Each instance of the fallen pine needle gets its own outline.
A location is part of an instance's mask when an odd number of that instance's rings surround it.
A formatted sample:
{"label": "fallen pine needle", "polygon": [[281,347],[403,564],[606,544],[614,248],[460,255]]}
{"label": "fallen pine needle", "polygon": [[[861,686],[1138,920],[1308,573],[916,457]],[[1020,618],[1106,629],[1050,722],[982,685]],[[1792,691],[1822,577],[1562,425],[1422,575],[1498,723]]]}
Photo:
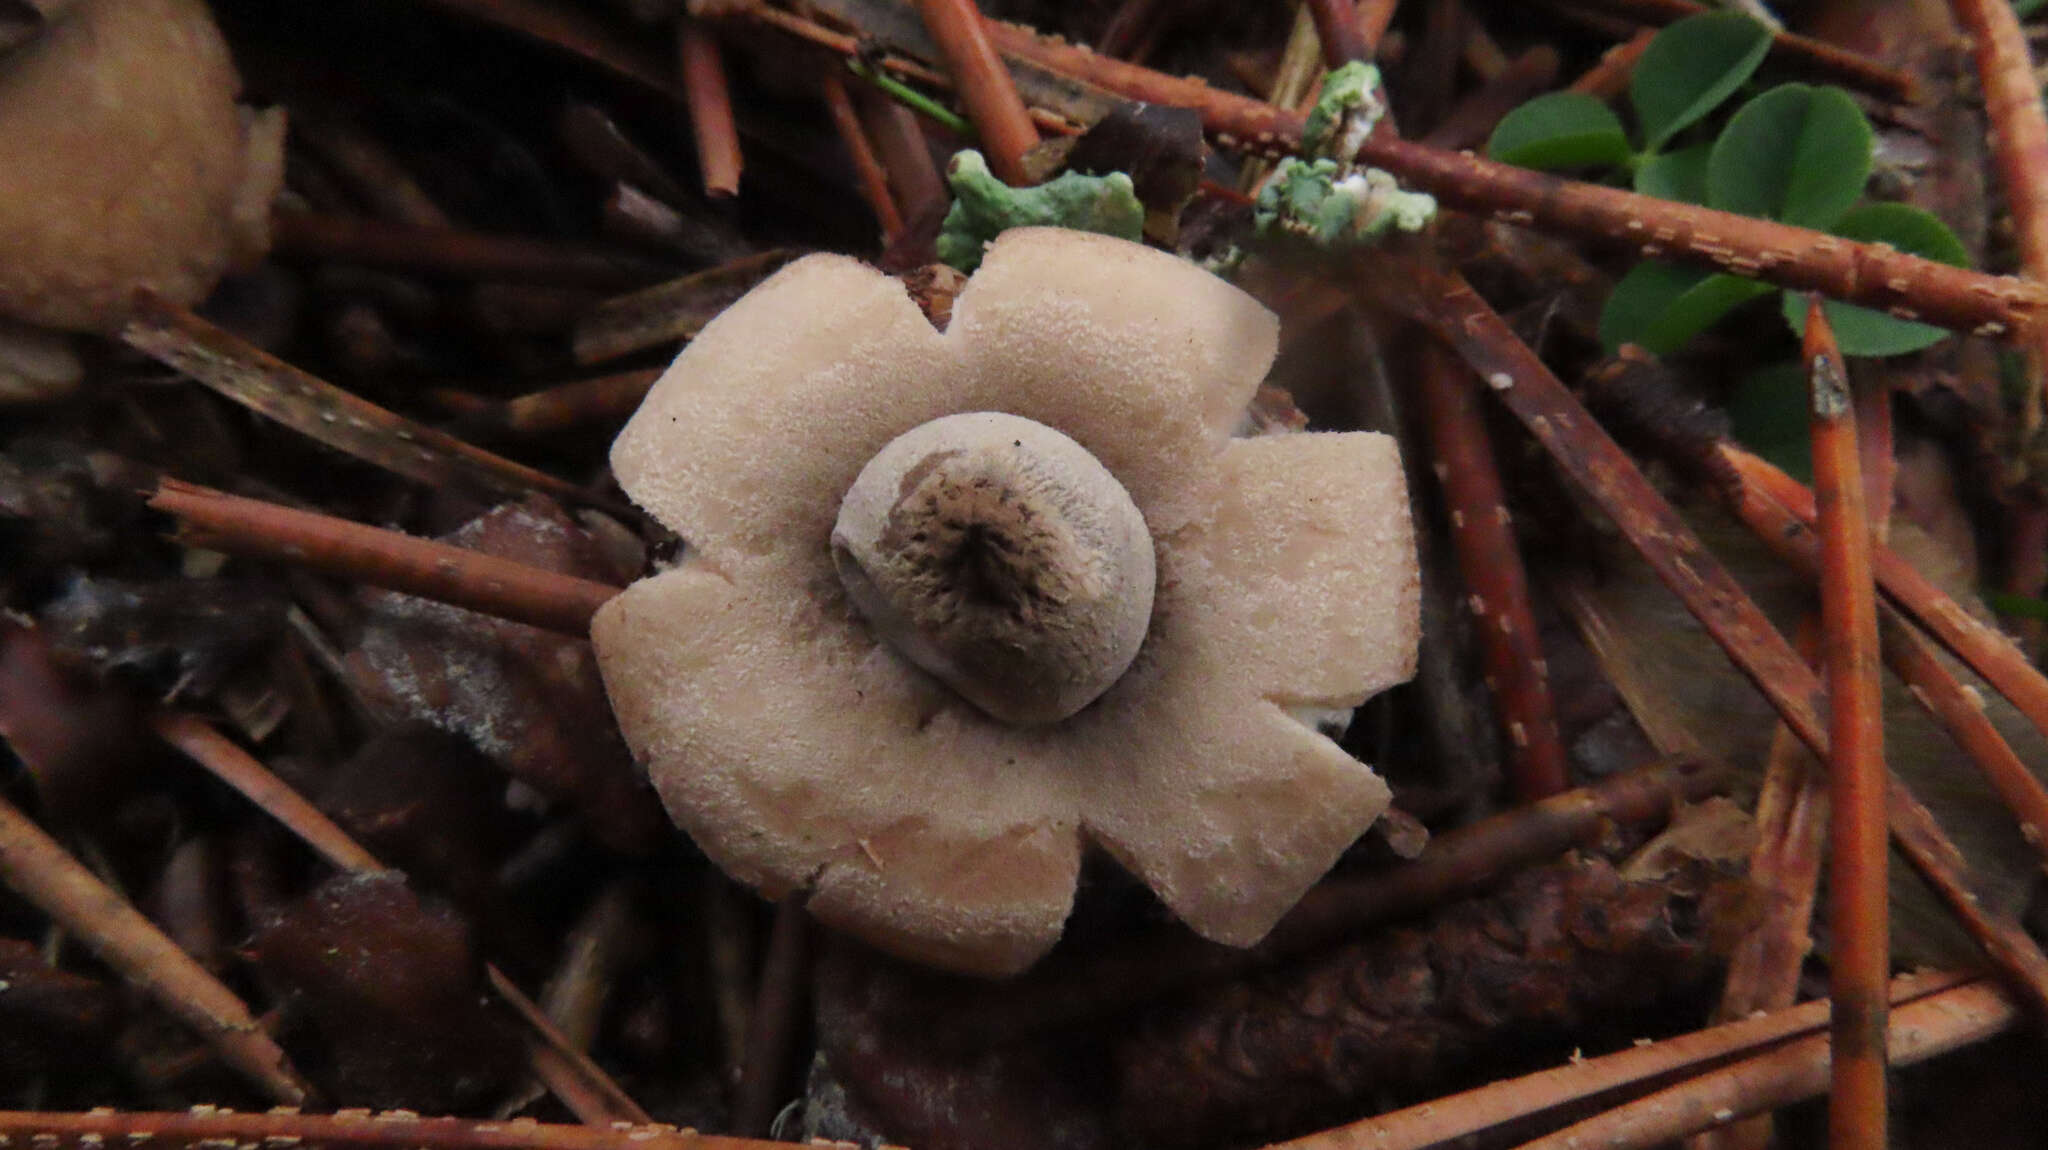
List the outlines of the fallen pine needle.
{"label": "fallen pine needle", "polygon": [[1808,377],[1815,483],[1821,550],[1822,652],[1828,690],[1830,835],[1829,868],[1830,977],[1832,1062],[1829,1098],[1829,1141],[1838,1150],[1882,1150],[1886,1143],[1885,985],[1890,971],[1883,714],[1870,533],[1849,381],[1819,298],[1808,306],[1803,348]]}

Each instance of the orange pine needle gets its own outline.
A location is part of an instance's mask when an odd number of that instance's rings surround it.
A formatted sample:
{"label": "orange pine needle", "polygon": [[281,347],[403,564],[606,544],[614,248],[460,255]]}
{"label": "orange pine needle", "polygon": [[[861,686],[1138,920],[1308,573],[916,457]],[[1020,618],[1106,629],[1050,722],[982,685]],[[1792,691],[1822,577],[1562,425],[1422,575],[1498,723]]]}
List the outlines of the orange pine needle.
{"label": "orange pine needle", "polygon": [[[1910,308],[1919,320],[2013,341],[2048,322],[2048,286],[1964,269],[1797,227],[1569,180],[1378,133],[1363,145],[1357,158],[1388,171],[1449,207],[1607,244],[1631,243],[1642,255],[1707,266],[1877,309]],[[1017,26],[994,22],[988,34],[1001,51],[1059,74],[1138,100],[1194,108],[1220,144],[1255,152],[1281,155],[1298,147],[1303,116],[1258,100],[1086,51]]]}
{"label": "orange pine needle", "polygon": [[1841,1150],[1883,1150],[1886,1130],[1885,985],[1890,973],[1883,725],[1879,651],[1866,498],[1857,446],[1853,403],[1845,368],[1819,298],[1809,304],[1803,350],[1809,376],[1815,485],[1820,538],[1823,653],[1828,694],[1830,808],[1829,917],[1833,946],[1830,962],[1831,1026],[1830,1145]]}
{"label": "orange pine needle", "polygon": [[823,98],[836,130],[846,148],[863,194],[880,227],[884,245],[891,244],[903,230],[904,222],[890,188],[888,176],[855,109],[840,70],[827,62],[820,80]]}
{"label": "orange pine needle", "polygon": [[[1810,1098],[1824,1090],[1829,1080],[1830,1042],[1817,1035],[1789,1043],[1649,1095],[1522,1146],[1520,1150],[1576,1150],[1594,1145],[1606,1150],[1648,1150],[1684,1136]],[[1899,1065],[1913,1064],[2011,1030],[2020,1020],[2020,1012],[1998,986],[1972,982],[1900,1007],[1891,1021],[1886,1041],[1890,1060]]]}
{"label": "orange pine needle", "polygon": [[[1909,563],[1886,547],[1875,547],[1872,560],[1877,580],[1886,595],[2007,698],[2038,729],[2048,736],[2048,681],[2008,637],[1976,618]],[[1717,454],[1742,481],[1744,498],[1766,496],[1810,530],[1815,520],[1815,497],[1808,488],[1768,462],[1732,444],[1723,443]],[[1766,542],[1773,542],[1772,533],[1796,545],[1801,539],[1774,525],[1766,533]]]}
{"label": "orange pine needle", "polygon": [[720,47],[713,33],[699,20],[687,16],[680,21],[677,34],[678,62],[705,192],[712,199],[730,199],[738,194],[743,170],[743,157]]}
{"label": "orange pine needle", "polygon": [[1011,76],[991,40],[988,25],[973,0],[918,0],[917,8],[952,73],[969,118],[981,137],[982,148],[993,172],[1007,183],[1019,186],[1033,182],[1023,163],[1024,156],[1040,139]]}
{"label": "orange pine needle", "polygon": [[[1407,260],[1398,276],[1381,276],[1358,287],[1430,327],[1457,351],[1574,480],[1604,509],[1651,567],[1803,740],[1825,759],[1830,735],[1820,716],[1821,683],[1748,596],[1576,398],[1459,275],[1420,257]],[[2048,1014],[2048,957],[2012,916],[1989,912],[1972,892],[1969,865],[1929,812],[1894,775],[1885,788],[1892,834],[1917,870],[2033,1007]]]}
{"label": "orange pine needle", "polygon": [[1430,338],[1423,343],[1418,384],[1435,467],[1450,514],[1452,536],[1477,626],[1487,685],[1493,693],[1508,745],[1508,773],[1516,798],[1525,804],[1562,792],[1569,786],[1566,760],[1549,689],[1547,669],[1528,592],[1526,574],[1504,501],[1504,493],[1484,419],[1465,377],[1467,369],[1443,346]]}
{"label": "orange pine needle", "polygon": [[0,1137],[51,1150],[84,1150],[105,1145],[149,1145],[170,1150],[199,1150],[226,1145],[316,1146],[340,1150],[787,1150],[791,1143],[708,1135],[670,1125],[622,1122],[616,1126],[576,1126],[519,1118],[508,1121],[421,1116],[404,1110],[373,1114],[358,1110],[329,1114],[239,1113],[205,1105],[186,1111],[164,1113],[96,1111],[80,1113],[0,1112]]}
{"label": "orange pine needle", "polygon": [[1989,139],[2027,278],[2048,282],[2048,113],[2044,113],[2041,86],[2035,74],[2025,31],[2008,0],[1952,0],[1951,6],[1971,40],[1991,130]]}
{"label": "orange pine needle", "polygon": [[[1818,1035],[1827,1025],[1828,1004],[1818,1000],[1782,1009],[1515,1078],[1493,1082],[1468,1091],[1269,1146],[1267,1150],[1415,1150],[1455,1143],[1503,1126],[1641,1084],[1725,1063],[1728,1059],[1761,1052],[1791,1040]],[[1903,1005],[1982,983],[1959,974],[1902,975],[1889,987],[1893,1002]],[[1710,1075],[1688,1082],[1708,1084]]]}
{"label": "orange pine needle", "polygon": [[581,638],[588,636],[590,616],[619,589],[449,545],[327,516],[222,493],[174,480],[165,480],[149,504],[180,519],[186,541],[217,550],[291,563],[359,582],[439,601]]}

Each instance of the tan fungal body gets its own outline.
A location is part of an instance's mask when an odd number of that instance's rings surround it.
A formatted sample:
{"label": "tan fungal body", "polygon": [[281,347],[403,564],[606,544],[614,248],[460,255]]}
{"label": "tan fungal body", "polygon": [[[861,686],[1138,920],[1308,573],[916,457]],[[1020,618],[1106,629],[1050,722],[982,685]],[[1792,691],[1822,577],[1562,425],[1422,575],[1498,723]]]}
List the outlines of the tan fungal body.
{"label": "tan fungal body", "polygon": [[256,255],[266,248],[270,200],[283,180],[282,120],[275,114],[247,117],[234,101],[240,85],[225,43],[201,0],[81,0],[33,40],[0,59],[0,316],[66,330],[107,331],[121,325],[134,291],[146,288],[182,305],[201,299],[235,257]]}
{"label": "tan fungal body", "polygon": [[[678,823],[727,871],[773,898],[804,891],[815,917],[895,953],[951,969],[998,976],[1024,969],[1059,938],[1087,844],[1109,851],[1197,932],[1235,946],[1255,943],[1387,805],[1379,777],[1293,715],[1347,709],[1413,673],[1419,586],[1402,473],[1392,440],[1367,432],[1232,438],[1277,346],[1275,318],[1247,296],[1191,264],[1132,243],[1052,229],[1022,229],[1001,236],[959,297],[946,332],[935,331],[897,281],[848,258],[815,255],[791,265],[722,314],[680,356],[613,447],[613,470],[629,495],[688,541],[682,563],[631,586],[597,613],[592,635],[619,723]],[[1028,607],[1060,625],[1032,636],[1002,610],[956,632],[960,568],[935,578],[929,564],[958,554],[970,523],[982,524],[979,577],[1041,593]],[[1107,686],[987,682],[945,645],[962,634],[1032,647],[1038,672],[1098,661]],[[1066,490],[1087,462],[1103,470],[1141,520]],[[1059,512],[1055,527],[1023,529],[1023,506]],[[1140,610],[1143,559],[1154,565],[1150,608]],[[1134,658],[1119,635],[1142,615]],[[990,534],[1000,532],[1015,554],[995,555]]]}

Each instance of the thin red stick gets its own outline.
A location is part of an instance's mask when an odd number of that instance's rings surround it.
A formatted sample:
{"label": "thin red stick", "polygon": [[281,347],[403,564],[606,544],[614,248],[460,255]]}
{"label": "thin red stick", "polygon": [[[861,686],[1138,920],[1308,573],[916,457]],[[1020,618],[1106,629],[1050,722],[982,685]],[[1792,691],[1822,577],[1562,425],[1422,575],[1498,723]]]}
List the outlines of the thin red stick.
{"label": "thin red stick", "polygon": [[840,70],[829,60],[825,65],[820,81],[823,98],[838,133],[847,150],[864,196],[880,227],[884,247],[893,242],[903,229],[903,219],[891,191],[887,174],[870,141],[852,102]]}
{"label": "thin red stick", "polygon": [[[2048,112],[2044,112],[2041,84],[2034,70],[2027,35],[2008,0],[1951,0],[1951,8],[1971,40],[1989,126],[1989,142],[2018,246],[2022,274],[2033,282],[2048,282]],[[2048,337],[2029,351],[2032,394],[2022,417],[2030,431],[2039,428],[2042,380],[2048,372]]]}
{"label": "thin red stick", "polygon": [[1955,740],[2014,815],[2024,839],[2048,862],[2048,787],[2027,767],[1983,710],[1983,701],[1956,679],[1936,655],[1934,649],[1900,613],[1886,605],[1880,613],[1885,660]]}
{"label": "thin red stick", "polygon": [[[1880,547],[1873,552],[1873,564],[1880,588],[1895,602],[2016,706],[2037,729],[2048,735],[2048,680],[2006,636],[1972,615],[1904,559],[1888,548]],[[1768,462],[1730,443],[1719,446],[1719,458],[1729,464],[1748,490],[1770,497],[1810,530],[1815,518],[1813,494],[1808,488]]]}
{"label": "thin red stick", "polygon": [[170,1150],[209,1150],[225,1145],[314,1146],[338,1150],[786,1150],[792,1144],[704,1134],[663,1124],[574,1125],[538,1123],[527,1117],[505,1121],[422,1116],[408,1111],[301,1114],[295,1112],[239,1113],[211,1106],[196,1106],[188,1111],[164,1113],[97,1111],[82,1113],[0,1112],[0,1135],[43,1150],[95,1150],[100,1147],[145,1144]]}
{"label": "thin red stick", "polygon": [[1803,350],[1809,376],[1815,482],[1821,549],[1823,649],[1829,700],[1830,860],[1829,918],[1834,947],[1830,960],[1831,1032],[1830,1145],[1838,1150],[1883,1150],[1887,1125],[1885,1044],[1886,984],[1890,970],[1881,675],[1865,490],[1857,448],[1854,412],[1846,372],[1819,299],[1810,301]]}
{"label": "thin red stick", "polygon": [[[2025,765],[1983,711],[1981,702],[1942,664],[1929,643],[1898,608],[1888,602],[1878,604],[1885,660],[1925,706],[1936,716],[2013,813],[2024,836],[2048,859],[2048,787]],[[1787,562],[1811,573],[1817,566],[1817,548],[1810,529],[1772,495],[1748,486],[1732,494],[1731,507],[1756,537]],[[1873,557],[1882,577],[1882,549]],[[1738,471],[1738,480],[1747,483],[1748,475]]]}
{"label": "thin red stick", "polygon": [[1349,62],[1372,59],[1376,44],[1365,40],[1358,20],[1354,0],[1304,0],[1314,23],[1326,65],[1333,70]]}
{"label": "thin red stick", "polygon": [[[1655,1080],[1722,1063],[1730,1058],[1754,1054],[1794,1039],[1819,1034],[1827,1024],[1828,1003],[1818,1000],[1698,1031],[1486,1085],[1468,1091],[1269,1146],[1265,1150],[1416,1150],[1455,1143],[1504,1125]],[[1903,1005],[1973,983],[1967,976],[1952,974],[1903,975],[1891,984],[1892,1001]]]}
{"label": "thin red stick", "polygon": [[1508,773],[1517,801],[1527,803],[1562,792],[1569,786],[1566,759],[1549,690],[1547,668],[1531,606],[1526,577],[1484,419],[1464,376],[1467,368],[1433,339],[1423,342],[1418,383],[1436,472],[1445,496],[1460,568],[1470,589],[1469,604],[1477,622],[1487,686],[1494,694],[1509,748]]}
{"label": "thin red stick", "polygon": [[679,22],[677,37],[679,67],[705,192],[712,199],[728,199],[738,195],[743,167],[741,147],[721,52],[713,32],[702,22],[686,16]]}
{"label": "thin red stick", "polygon": [[[1684,1136],[1811,1098],[1826,1089],[1829,1077],[1829,1041],[1816,1034],[1649,1095],[1522,1146],[1520,1150],[1580,1150],[1595,1146],[1608,1150],[1647,1150]],[[1910,1065],[2002,1033],[2020,1023],[2020,1011],[1998,986],[1974,982],[1902,1006],[1891,1019],[1886,1042],[1889,1056],[1898,1065]]]}
{"label": "thin red stick", "polygon": [[149,505],[181,519],[185,538],[194,544],[228,552],[291,563],[345,578],[474,610],[581,638],[588,636],[590,617],[619,589],[457,547],[331,517],[213,491],[174,480],[164,480]]}
{"label": "thin red stick", "polygon": [[918,0],[917,6],[929,32],[943,54],[968,115],[981,138],[982,148],[993,172],[1009,184],[1020,186],[1032,182],[1023,162],[1024,155],[1039,142],[1039,136],[1010,75],[990,39],[989,27],[973,0]]}
{"label": "thin red stick", "polygon": [[1357,0],[1355,18],[1360,37],[1366,46],[1366,59],[1374,58],[1399,6],[1399,0]]}
{"label": "thin red stick", "polygon": [[[1827,758],[1830,737],[1819,715],[1821,684],[1749,597],[1573,395],[1462,278],[1419,256],[1405,260],[1399,271],[1360,285],[1361,293],[1401,307],[1453,345],[1566,472],[1604,509],[1651,567],[1816,754]],[[1891,830],[1897,842],[1958,919],[2036,1009],[2048,1015],[2048,958],[2012,917],[1987,911],[1972,891],[1968,864],[1923,805],[1892,775],[1887,790]]]}
{"label": "thin red stick", "polygon": [[[2048,285],[1980,273],[1801,228],[1563,179],[1461,153],[1451,153],[1381,133],[1369,138],[1358,157],[1435,196],[1447,206],[1592,241],[1630,245],[1641,255],[1699,264],[1961,330],[2012,341],[2027,338],[2048,318]],[[994,23],[989,34],[1004,52],[1133,99],[1195,108],[1220,143],[1266,153],[1286,153],[1298,146],[1303,117],[1269,104],[1059,43],[1017,26]]]}
{"label": "thin red stick", "polygon": [[280,822],[330,864],[342,871],[374,871],[384,869],[375,857],[352,840],[336,823],[237,745],[199,717],[185,712],[161,711],[152,716],[150,724],[159,737],[202,766]]}

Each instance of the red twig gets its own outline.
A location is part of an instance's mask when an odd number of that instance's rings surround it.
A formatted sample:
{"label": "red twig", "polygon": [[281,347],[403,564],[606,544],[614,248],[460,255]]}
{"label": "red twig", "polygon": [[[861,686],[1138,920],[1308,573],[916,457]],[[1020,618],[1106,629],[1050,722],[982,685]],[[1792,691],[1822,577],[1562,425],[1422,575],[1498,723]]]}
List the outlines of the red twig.
{"label": "red twig", "polygon": [[2048,862],[2048,788],[2023,762],[1987,716],[1981,699],[1957,680],[1941,662],[1930,645],[1897,611],[1888,608],[1881,612],[1884,652],[1888,664],[1944,726],[2014,815],[2025,840]]}
{"label": "red twig", "polygon": [[679,22],[677,36],[679,67],[705,192],[714,199],[727,199],[738,195],[742,173],[743,159],[721,52],[713,32],[702,22],[686,16]]}
{"label": "red twig", "polygon": [[[1270,1146],[1265,1150],[1416,1150],[1450,1144],[1512,1123],[1661,1079],[1720,1064],[1730,1058],[1756,1053],[1790,1040],[1820,1033],[1827,1024],[1827,1002],[1817,1001],[1737,1021],[1514,1078]],[[1904,1005],[1969,984],[1968,977],[1952,974],[1905,975],[1891,983],[1892,1001]]]}
{"label": "red twig", "polygon": [[1517,801],[1530,802],[1564,791],[1568,786],[1566,759],[1549,690],[1547,668],[1529,599],[1526,575],[1512,527],[1485,422],[1466,382],[1464,365],[1432,339],[1422,345],[1418,386],[1429,431],[1435,471],[1445,495],[1461,570],[1470,589],[1469,604],[1478,624],[1487,685],[1494,694],[1509,747],[1509,775]]}
{"label": "red twig", "polygon": [[[46,1150],[95,1150],[108,1145],[148,1145],[169,1150],[210,1150],[224,1145],[315,1146],[337,1150],[787,1150],[788,1143],[709,1135],[658,1124],[583,1125],[541,1124],[529,1118],[491,1121],[422,1116],[402,1110],[376,1114],[354,1109],[324,1116],[282,1111],[261,1114],[237,1113],[209,1105],[183,1112],[151,1113],[96,1111],[85,1113],[0,1112],[0,1135]],[[850,1143],[823,1143],[844,1150]]]}
{"label": "red twig", "polygon": [[[1773,735],[1765,777],[1756,808],[1758,841],[1749,864],[1749,879],[1770,899],[1757,924],[1731,958],[1725,994],[1715,1016],[1726,1021],[1745,1016],[1754,1011],[1785,1008],[1796,999],[1799,972],[1812,943],[1809,930],[1816,893],[1827,819],[1825,775],[1815,770],[1809,751],[1782,722]],[[1802,650],[1812,650],[1818,634],[1810,625],[1802,629]]]}
{"label": "red twig", "polygon": [[[1649,1095],[1525,1145],[1520,1150],[1582,1150],[1595,1145],[1606,1150],[1645,1150],[1684,1136],[1810,1098],[1825,1090],[1830,1076],[1828,1040],[1817,1035],[1798,1040]],[[1891,1018],[1887,1039],[1888,1054],[1895,1065],[1909,1065],[2013,1029],[2021,1014],[1998,986],[1973,982],[1903,1005]]]}
{"label": "red twig", "polygon": [[973,0],[918,0],[918,10],[954,77],[963,104],[976,129],[992,171],[1007,183],[1020,186],[1032,182],[1022,157],[1039,142],[1038,134],[1010,75],[991,41],[989,27]]}
{"label": "red twig", "polygon": [[1315,26],[1327,67],[1335,69],[1349,62],[1372,59],[1377,42],[1368,42],[1364,36],[1357,18],[1354,0],[1304,0]]}
{"label": "red twig", "polygon": [[[1853,242],[1810,230],[1546,175],[1377,133],[1361,148],[1358,159],[1379,166],[1451,207],[1592,241],[1632,245],[1640,255],[1706,266],[1948,327],[2011,340],[2029,338],[2048,316],[2048,285],[1980,273],[1900,253],[1886,246]],[[1220,143],[1266,153],[1284,153],[1298,146],[1303,117],[1254,99],[1213,89],[1202,83],[1100,56],[1011,25],[994,23],[989,33],[1003,52],[1133,99],[1195,108]]]}
{"label": "red twig", "polygon": [[1355,18],[1360,37],[1366,45],[1367,58],[1376,57],[1379,46],[1386,33],[1399,6],[1399,0],[1358,0]]}
{"label": "red twig", "polygon": [[[1740,587],[1563,384],[1462,279],[1421,257],[1405,259],[1399,275],[1380,275],[1360,289],[1397,305],[1451,343],[1546,449],[1556,463],[1601,506],[1657,574],[1818,756],[1828,756],[1829,736],[1820,717],[1821,683]],[[1987,911],[1970,888],[1969,865],[1924,807],[1894,775],[1888,782],[1890,825],[1896,841],[1961,922],[2034,1007],[2048,1014],[2048,958],[2013,918]]]}
{"label": "red twig", "polygon": [[[2023,275],[2034,282],[2048,282],[2048,113],[2044,113],[2041,85],[2034,69],[2025,31],[2008,0],[1951,0],[1951,7],[1971,39],[1990,129],[1989,141],[2017,241]],[[2048,370],[2048,341],[2030,349],[2033,393],[2023,416],[2029,430],[2039,427],[2042,377]]]}
{"label": "red twig", "polygon": [[[848,57],[855,55],[860,49],[859,38],[832,29],[807,18],[760,3],[749,3],[740,12],[747,17]],[[877,63],[879,68],[904,79],[942,89],[957,90],[955,79],[947,73],[894,55],[883,55]],[[1034,125],[1041,130],[1058,134],[1076,134],[1081,128],[1058,113],[1032,106],[1026,110]]]}
{"label": "red twig", "polygon": [[[1886,602],[1879,605],[1885,660],[1920,700],[1942,723],[2014,814],[2024,836],[2048,856],[2048,788],[2020,759],[1982,710],[1982,706],[1942,663],[1902,611]],[[1809,524],[1801,521],[1771,494],[1749,485],[1745,471],[1737,471],[1737,479],[1746,486],[1731,493],[1730,506],[1757,538],[1791,564],[1809,572],[1817,570],[1817,548]],[[1879,549],[1873,557],[1881,581],[1885,551]],[[1737,448],[1723,447],[1724,458],[1746,458]],[[1787,485],[1806,491],[1787,477]],[[1941,600],[1960,612],[1944,594]]]}
{"label": "red twig", "polygon": [[1883,1150],[1887,1125],[1885,1045],[1886,982],[1890,971],[1882,699],[1874,585],[1870,571],[1870,534],[1850,390],[1845,369],[1819,299],[1809,302],[1803,352],[1809,377],[1815,483],[1820,537],[1823,645],[1829,701],[1830,857],[1830,928],[1835,947],[1830,957],[1831,1034],[1830,1145],[1840,1150]]}
{"label": "red twig", "polygon": [[354,581],[407,593],[579,637],[588,637],[590,616],[618,591],[614,587],[395,532],[214,491],[166,479],[149,505],[181,519],[184,538],[195,545],[295,564]]}
{"label": "red twig", "polygon": [[[2048,677],[2044,677],[2006,636],[1977,619],[1906,561],[1886,547],[1876,548],[1872,559],[1879,585],[1888,596],[2015,705],[2037,729],[2048,735]],[[1717,453],[1742,481],[1746,491],[1768,496],[1810,530],[1815,519],[1813,494],[1809,489],[1768,462],[1726,442]]]}
{"label": "red twig", "polygon": [[862,123],[853,105],[841,72],[829,61],[825,66],[820,80],[823,98],[838,133],[847,150],[863,193],[880,227],[884,246],[891,244],[904,228],[903,218],[892,195],[887,174],[867,136]]}

